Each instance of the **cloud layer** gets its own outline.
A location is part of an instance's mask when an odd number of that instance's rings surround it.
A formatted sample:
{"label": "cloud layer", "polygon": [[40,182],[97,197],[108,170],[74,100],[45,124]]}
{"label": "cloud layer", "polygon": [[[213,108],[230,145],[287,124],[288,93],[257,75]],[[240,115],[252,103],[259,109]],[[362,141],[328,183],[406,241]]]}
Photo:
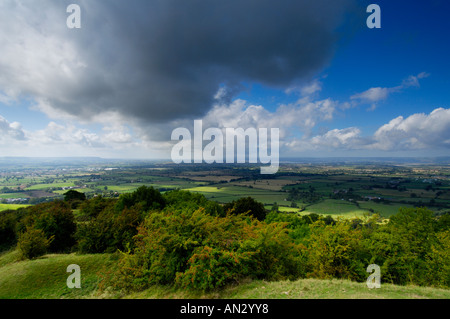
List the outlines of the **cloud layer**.
{"label": "cloud layer", "polygon": [[[39,149],[54,153],[91,154],[115,155],[107,152],[143,149],[143,156],[149,156],[148,151],[170,150],[170,134],[175,127],[192,128],[193,119],[203,119],[205,127],[280,128],[281,148],[288,151],[323,150],[375,150],[388,151],[401,150],[450,149],[450,109],[438,108],[428,114],[419,113],[388,120],[369,136],[363,136],[360,126],[318,130],[319,124],[332,122],[338,114],[358,105],[368,104],[373,111],[380,102],[408,88],[420,87],[420,81],[429,75],[425,72],[406,78],[398,86],[374,87],[353,95],[343,102],[331,98],[318,98],[323,83],[316,78],[318,71],[326,66],[333,54],[338,38],[337,28],[341,25],[345,13],[359,5],[356,0],[279,0],[229,0],[225,1],[183,0],[135,0],[131,1],[51,0],[32,1],[2,0],[0,4],[0,104],[11,105],[23,100],[32,101],[33,107],[47,114],[53,120],[41,130],[27,131],[17,122],[11,122],[0,116],[0,144],[4,153],[8,144],[15,153],[20,144],[30,152]],[[255,83],[299,96],[297,101],[279,106],[273,111],[234,97],[247,83]],[[66,25],[66,7],[72,3],[79,3],[82,10],[82,29],[68,29]],[[93,132],[80,124],[99,123],[102,129]]]}
{"label": "cloud layer", "polygon": [[450,109],[437,108],[429,114],[417,113],[411,115],[405,118],[401,116],[391,120],[377,129],[373,135],[369,136],[362,136],[360,128],[352,127],[341,129],[333,129],[321,135],[317,135],[309,139],[295,139],[290,145],[299,151],[303,148],[305,150],[311,149],[316,150],[322,149],[335,150],[368,150],[396,152],[401,151],[428,150],[448,150],[450,146]]}
{"label": "cloud layer", "polygon": [[105,112],[114,113],[144,126],[148,124],[202,116],[212,107],[215,95],[221,86],[227,86],[228,97],[237,91],[243,81],[255,82],[274,87],[286,87],[297,81],[307,78],[324,66],[332,54],[337,37],[335,32],[341,21],[343,14],[352,4],[354,0],[315,1],[283,0],[279,1],[265,0],[190,1],[180,0],[151,1],[145,0],[75,1],[81,5],[81,29],[68,29],[66,25],[66,7],[74,0],[29,2],[6,0],[0,3],[0,41],[2,48],[0,59],[0,92],[3,100],[27,96],[35,99],[38,108],[54,118],[71,117],[88,120]]}

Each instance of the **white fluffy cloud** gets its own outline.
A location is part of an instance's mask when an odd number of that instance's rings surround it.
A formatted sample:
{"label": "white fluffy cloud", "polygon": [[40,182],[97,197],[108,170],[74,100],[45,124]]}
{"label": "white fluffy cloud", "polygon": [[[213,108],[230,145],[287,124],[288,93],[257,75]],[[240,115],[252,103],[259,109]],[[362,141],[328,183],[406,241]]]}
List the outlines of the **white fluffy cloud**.
{"label": "white fluffy cloud", "polygon": [[386,99],[390,93],[394,92],[397,89],[393,88],[389,88],[375,87],[367,90],[361,93],[356,94],[352,96],[351,97],[352,100],[359,100],[363,102],[373,103]]}
{"label": "white fluffy cloud", "polygon": [[15,141],[25,140],[25,134],[21,127],[20,123],[16,122],[11,123],[7,121],[4,117],[0,116],[0,142],[5,142],[9,143]]}
{"label": "white fluffy cloud", "polygon": [[76,127],[72,125],[67,125],[67,126],[55,123],[56,122],[50,122],[44,129],[29,133],[29,139],[37,143],[47,145],[61,145],[65,146],[74,145],[83,146],[89,148],[93,148],[104,147],[104,144],[101,140],[100,136],[94,133],[90,132],[86,129],[81,129]]}
{"label": "white fluffy cloud", "polygon": [[330,99],[326,99],[317,101],[311,101],[307,98],[303,98],[294,103],[281,105],[273,112],[269,111],[262,106],[250,105],[245,100],[236,100],[228,105],[217,105],[202,119],[208,126],[223,128],[229,127],[234,128],[246,128],[250,127],[259,128],[279,128],[281,137],[288,135],[291,130],[299,131],[303,133],[308,134],[318,123],[332,120],[338,103]]}
{"label": "white fluffy cloud", "polygon": [[294,93],[298,93],[302,96],[310,96],[322,90],[322,83],[318,80],[316,79],[314,80],[302,85],[292,86],[285,90],[285,93],[288,94]]}
{"label": "white fluffy cloud", "polygon": [[339,129],[333,129],[322,135],[315,136],[312,138],[310,140],[311,145],[316,147],[337,148],[353,148],[360,143],[360,136],[361,130],[355,127],[349,127],[351,128]]}
{"label": "white fluffy cloud", "polygon": [[115,123],[105,126],[100,130],[91,128],[83,128],[70,123],[59,123],[52,121],[42,129],[32,131],[23,129],[20,123],[16,122],[11,123],[0,115],[0,136],[1,156],[54,156],[58,157],[63,156],[96,156],[120,158],[125,157],[148,158],[153,156],[160,157],[161,146],[159,143],[145,142],[140,140],[132,133],[128,127]]}
{"label": "white fluffy cloud", "polygon": [[315,136],[311,138],[294,139],[287,144],[292,148],[298,151],[307,150],[326,150],[330,151],[339,150],[365,150],[388,151],[404,151],[450,149],[450,109],[438,108],[429,114],[419,113],[413,114],[406,118],[400,116],[379,127],[373,135],[365,137],[361,135],[361,130],[356,127],[330,130],[324,134]]}
{"label": "white fluffy cloud", "polygon": [[371,104],[369,110],[373,110],[377,107],[377,103],[388,98],[389,95],[393,93],[399,92],[403,89],[411,87],[420,87],[419,79],[423,79],[429,76],[429,73],[423,72],[415,76],[412,75],[402,81],[400,85],[393,87],[374,87],[367,90],[363,92],[352,95],[350,98],[355,104],[363,103],[361,104]]}
{"label": "white fluffy cloud", "polygon": [[450,109],[437,108],[429,114],[419,113],[414,114],[406,118],[400,116],[392,120],[388,123],[382,126],[373,135],[374,143],[368,147],[383,150],[390,150],[397,149],[401,150],[414,149],[450,148]]}
{"label": "white fluffy cloud", "polygon": [[[371,136],[363,136],[360,128],[354,127],[339,129],[332,129],[322,134],[312,135],[313,129],[317,123],[332,119],[338,103],[330,100],[323,100],[314,102],[301,100],[296,103],[281,106],[272,113],[261,106],[251,105],[243,100],[236,100],[229,105],[216,105],[203,119],[203,129],[210,127],[227,128],[280,128],[280,147],[281,155],[307,151],[325,151],[331,154],[337,151],[404,151],[450,149],[450,109],[438,108],[428,114],[418,113],[406,117],[400,116],[381,126]],[[1,145],[4,155],[22,155],[19,150],[27,150],[27,156],[74,156],[81,154],[88,156],[125,157],[131,155],[139,157],[167,157],[173,142],[168,141],[154,142],[144,139],[139,139],[127,127],[115,124],[108,126],[97,132],[67,124],[50,123],[43,129],[31,132],[22,129],[20,123],[15,122],[11,123],[0,116]],[[189,128],[194,123],[178,122],[166,127],[170,131],[177,125]],[[303,133],[302,137],[292,132]]]}

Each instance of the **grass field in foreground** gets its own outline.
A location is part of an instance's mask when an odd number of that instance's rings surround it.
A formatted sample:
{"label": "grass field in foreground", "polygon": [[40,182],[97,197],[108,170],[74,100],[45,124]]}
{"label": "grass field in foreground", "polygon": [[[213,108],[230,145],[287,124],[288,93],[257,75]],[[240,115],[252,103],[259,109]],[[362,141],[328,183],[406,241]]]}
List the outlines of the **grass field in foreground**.
{"label": "grass field in foreground", "polygon": [[[104,254],[92,255],[60,254],[47,255],[35,260],[31,260],[18,261],[18,251],[14,250],[0,255],[0,299],[48,299],[71,298],[89,298],[95,291],[100,280],[100,274],[106,267],[110,267],[115,261],[111,259],[111,255]],[[72,264],[78,264],[81,269],[82,289],[69,289],[66,283],[68,276],[67,267]]]}
{"label": "grass field in foreground", "polygon": [[[14,250],[0,254],[0,299],[56,299],[65,298],[69,299],[84,298],[95,299],[99,298],[158,299],[189,298],[194,299],[204,298],[241,299],[359,299],[421,299],[425,298],[436,299],[450,299],[450,289],[441,289],[428,287],[406,286],[399,286],[382,283],[380,289],[368,289],[366,283],[358,283],[345,280],[330,280],[302,279],[295,281],[280,281],[276,282],[258,281],[245,281],[238,285],[231,286],[225,289],[208,293],[191,292],[166,286],[154,286],[142,292],[125,295],[98,292],[97,287],[101,279],[101,274],[107,269],[112,269],[117,262],[114,254],[79,255],[75,254],[58,254],[47,255],[35,260],[18,261],[18,250]],[[71,274],[66,272],[67,266],[71,264],[78,264],[81,269],[81,289],[69,289],[66,284],[67,277]]]}

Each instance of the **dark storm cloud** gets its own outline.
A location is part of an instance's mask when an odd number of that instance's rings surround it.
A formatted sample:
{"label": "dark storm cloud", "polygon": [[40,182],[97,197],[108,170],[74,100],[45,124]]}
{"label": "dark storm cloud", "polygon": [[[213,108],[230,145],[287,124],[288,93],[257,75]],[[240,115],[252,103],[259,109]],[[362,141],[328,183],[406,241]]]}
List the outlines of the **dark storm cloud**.
{"label": "dark storm cloud", "polygon": [[[115,0],[90,1],[46,1],[25,3],[29,10],[21,9],[23,14],[34,14],[33,23],[38,26],[33,32],[45,39],[53,37],[68,45],[61,49],[61,55],[31,64],[28,72],[37,72],[42,69],[46,70],[39,78],[40,83],[20,80],[8,82],[8,90],[31,95],[51,109],[62,111],[86,119],[106,111],[113,111],[132,119],[156,123],[201,116],[212,107],[215,92],[224,84],[233,93],[239,90],[241,83],[259,83],[272,87],[284,88],[312,75],[330,60],[337,38],[336,28],[342,23],[343,14],[355,4],[353,0],[276,0],[226,0],[221,1],[197,0],[135,0],[131,1]],[[66,28],[65,22],[67,5],[74,2],[80,4],[82,11],[82,28],[78,30]],[[3,67],[5,71],[14,72],[11,63],[21,63],[20,58]],[[27,48],[32,50],[34,45],[50,45],[46,41],[31,45]],[[10,11],[19,10],[16,6],[11,6]]]}

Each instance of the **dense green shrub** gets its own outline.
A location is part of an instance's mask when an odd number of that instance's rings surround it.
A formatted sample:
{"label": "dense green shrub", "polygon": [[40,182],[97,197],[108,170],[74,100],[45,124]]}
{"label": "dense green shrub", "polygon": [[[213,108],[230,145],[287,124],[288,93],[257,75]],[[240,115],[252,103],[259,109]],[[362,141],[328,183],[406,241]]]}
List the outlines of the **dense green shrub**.
{"label": "dense green shrub", "polygon": [[67,201],[74,201],[72,200],[82,201],[86,200],[86,196],[83,192],[79,192],[75,190],[71,189],[73,190],[70,190],[65,193],[64,194],[64,200]]}
{"label": "dense green shrub", "polygon": [[26,231],[20,234],[18,240],[18,249],[20,253],[20,257],[24,259],[33,259],[43,255],[46,253],[54,237],[47,238],[42,230],[31,227],[27,227]]}
{"label": "dense green shrub", "polygon": [[[155,212],[147,217],[142,226],[139,227],[139,232],[136,238],[134,254],[139,261],[137,266],[143,268],[143,274],[147,283],[157,283],[164,284],[173,283],[178,272],[184,272],[188,266],[188,261],[193,254],[195,249],[205,246],[216,247],[227,244],[232,245],[236,245],[236,241],[244,234],[237,232],[240,227],[232,227],[230,222],[226,223],[227,219],[221,219],[204,213],[202,209],[194,212]],[[234,224],[243,223],[241,219],[234,217]],[[124,256],[123,262],[126,264],[128,256]],[[132,266],[124,266],[123,270]]]}
{"label": "dense green shrub", "polygon": [[450,232],[448,229],[447,231],[439,232],[437,235],[437,240],[432,246],[427,256],[427,262],[429,266],[427,274],[428,284],[432,283],[434,285],[442,287],[450,287]]}
{"label": "dense green shrub", "polygon": [[115,249],[124,250],[128,247],[133,248],[134,243],[133,238],[137,233],[137,229],[139,225],[143,219],[143,215],[138,209],[134,208],[125,208],[124,210],[115,216],[113,224],[113,245],[112,245]]}
{"label": "dense green shrub", "polygon": [[224,210],[226,213],[230,212],[236,214],[247,214],[256,218],[261,221],[265,219],[267,212],[262,203],[258,202],[251,197],[244,197],[246,198],[241,198],[236,201],[233,201],[224,205]]}
{"label": "dense green shrub", "polygon": [[120,196],[116,207],[118,211],[122,211],[126,207],[130,208],[136,205],[140,204],[144,211],[153,210],[159,210],[164,208],[166,204],[164,199],[160,192],[152,187],[148,187],[144,185],[138,188],[138,189],[131,193],[123,194]]}
{"label": "dense green shrub", "polygon": [[34,227],[42,230],[47,238],[54,237],[54,239],[48,248],[50,252],[59,252],[68,251],[76,242],[74,235],[76,231],[76,225],[71,207],[67,202],[61,201],[54,201],[52,202],[40,204],[26,208],[26,214],[20,221],[18,228],[20,233],[27,227]]}
{"label": "dense green shrub", "polygon": [[137,227],[150,212],[149,210],[159,210],[165,208],[166,202],[160,192],[152,187],[142,186],[135,191],[131,193],[121,195],[119,199],[109,199],[99,196],[87,201],[80,206],[80,215],[85,217],[88,222],[81,223],[77,232],[78,244],[78,250],[83,253],[93,253],[114,252],[118,250],[126,250],[128,246],[133,247],[133,242],[132,238],[137,234]]}
{"label": "dense green shrub", "polygon": [[403,209],[387,224],[381,224],[378,215],[367,219],[328,221],[313,215],[306,218],[291,214],[270,212],[263,223],[244,214],[237,215],[229,214],[225,217],[208,215],[202,208],[194,211],[180,209],[173,211],[167,210],[150,214],[141,225],[135,239],[135,248],[122,253],[116,278],[116,287],[128,289],[143,289],[153,284],[174,284],[188,289],[207,290],[218,288],[244,278],[272,280],[294,279],[304,277],[328,279],[339,278],[354,280],[361,282],[367,279],[367,265],[374,263],[381,266],[382,281],[398,284],[410,283],[424,285],[448,286],[450,276],[450,237],[448,231],[434,232],[435,221],[427,209]]}
{"label": "dense green shrub", "polygon": [[78,240],[78,250],[83,253],[95,253],[114,252],[118,250],[125,250],[128,245],[133,245],[133,238],[137,233],[137,228],[143,217],[143,215],[136,206],[129,208],[124,208],[121,212],[117,212],[110,205],[109,209],[105,209],[95,218],[88,222],[83,223],[79,225],[76,236]]}
{"label": "dense green shrub", "polygon": [[323,279],[340,278],[360,281],[367,277],[366,268],[368,265],[363,259],[365,255],[365,249],[362,245],[363,236],[361,231],[352,229],[351,224],[347,222],[339,222],[334,225],[326,225],[323,220],[319,220],[311,225],[311,234],[308,240],[308,276]]}
{"label": "dense green shrub", "polygon": [[16,211],[8,210],[6,211],[0,212],[0,251],[6,249],[15,244],[17,240],[16,231],[17,224],[18,220],[18,214]]}
{"label": "dense green shrub", "polygon": [[[301,216],[297,214],[291,213],[275,212],[271,212],[266,216],[265,223],[281,222],[285,223],[289,233],[290,237],[297,243],[304,243],[309,237],[310,233],[310,229],[309,225],[322,218],[317,214],[313,213],[306,215]],[[325,219],[323,218],[325,224],[334,224],[335,222],[331,217],[332,223],[329,218],[325,217]]]}
{"label": "dense green shrub", "polygon": [[182,209],[185,211],[194,211],[204,207],[205,213],[215,216],[225,217],[225,212],[222,206],[218,203],[214,201],[209,200],[202,194],[181,190],[173,190],[167,192],[163,194],[166,204],[166,209],[171,210],[177,210]]}
{"label": "dense green shrub", "polygon": [[286,223],[275,223],[265,224],[261,223],[255,230],[252,237],[243,240],[239,251],[246,252],[252,256],[248,261],[248,267],[252,271],[248,274],[253,278],[269,280],[281,280],[288,279],[293,280],[306,275],[306,270],[305,247],[294,243],[288,234]]}
{"label": "dense green shrub", "polygon": [[83,201],[76,215],[81,217],[76,225],[70,202],[58,201],[40,204],[14,211],[0,212],[0,248],[13,245],[17,242],[23,258],[35,258],[47,252],[57,252],[68,251],[76,243],[81,253],[99,253],[120,251],[118,270],[111,282],[115,287],[125,289],[143,289],[153,284],[174,285],[188,289],[205,290],[216,289],[245,278],[271,280],[295,279],[304,277],[323,278],[342,278],[364,282],[369,274],[365,271],[370,263],[380,265],[382,282],[431,286],[450,287],[450,234],[448,214],[442,213],[435,216],[430,210],[423,208],[400,209],[386,224],[376,215],[360,219],[346,220],[336,220],[313,214],[301,216],[296,214],[273,211],[267,214],[262,205],[250,198],[244,198],[223,206],[202,195],[180,190],[169,191],[163,195],[151,188],[141,187],[137,191],[116,199],[98,197]]}
{"label": "dense green shrub", "polygon": [[102,211],[112,208],[116,203],[118,199],[106,198],[101,196],[97,196],[93,198],[85,201],[78,207],[80,216],[82,220],[90,220],[97,217]]}
{"label": "dense green shrub", "polygon": [[78,250],[82,253],[101,253],[112,250],[116,250],[114,246],[114,239],[113,235],[114,231],[113,227],[114,221],[114,213],[109,210],[105,210],[99,214],[96,218],[88,222],[81,223],[78,227],[76,235],[78,246]]}
{"label": "dense green shrub", "polygon": [[450,232],[450,211],[448,211],[441,214],[436,217],[435,230],[435,231],[439,232],[440,231],[445,231],[449,230]]}
{"label": "dense green shrub", "polygon": [[248,263],[252,253],[243,253],[204,246],[196,249],[188,262],[189,268],[184,272],[177,272],[175,282],[179,287],[188,288],[205,291],[225,286],[227,284],[238,281],[242,277],[249,274]]}
{"label": "dense green shrub", "polygon": [[65,193],[64,194],[64,201],[70,202],[69,203],[71,208],[73,209],[77,209],[79,205],[83,203],[86,199],[86,195],[82,192],[79,192],[75,190],[70,190]]}
{"label": "dense green shrub", "polygon": [[126,289],[141,289],[152,284],[171,284],[175,282],[179,285],[195,289],[208,289],[218,287],[243,277],[260,278],[269,280],[298,278],[301,273],[299,260],[300,247],[294,244],[288,235],[284,224],[278,223],[266,224],[243,215],[228,215],[224,217],[212,216],[201,209],[193,212],[177,211],[154,212],[148,216],[140,227],[138,234],[135,238],[135,249],[123,253],[119,266],[117,286]]}
{"label": "dense green shrub", "polygon": [[430,210],[423,208],[401,208],[397,214],[391,217],[388,224],[372,234],[370,248],[373,262],[381,266],[381,270],[385,281],[397,284],[412,284],[423,285],[430,284],[430,266],[428,260],[432,247],[436,247],[438,240],[434,228],[435,221]]}

